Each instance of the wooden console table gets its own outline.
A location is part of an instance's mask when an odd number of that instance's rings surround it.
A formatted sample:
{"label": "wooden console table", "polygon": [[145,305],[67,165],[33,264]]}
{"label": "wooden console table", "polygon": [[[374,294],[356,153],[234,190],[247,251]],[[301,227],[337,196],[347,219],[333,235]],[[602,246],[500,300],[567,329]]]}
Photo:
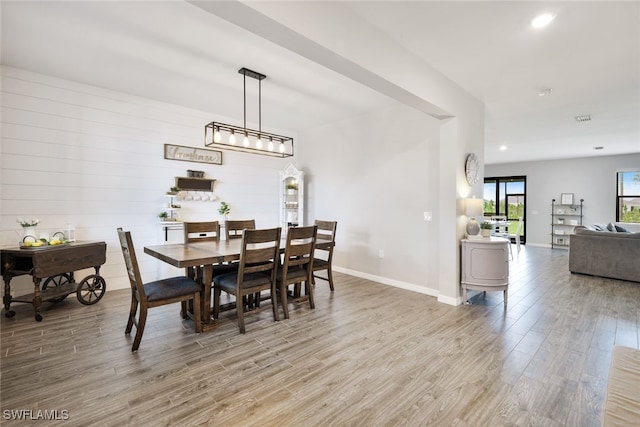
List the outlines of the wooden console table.
{"label": "wooden console table", "polygon": [[[10,307],[12,302],[31,303],[34,308],[36,321],[41,321],[43,316],[39,313],[42,302],[47,301],[57,302],[62,300],[72,293],[76,293],[79,301],[84,304],[94,304],[102,298],[106,289],[106,282],[99,274],[100,266],[106,262],[106,242],[75,242],[56,246],[46,246],[35,248],[17,248],[0,249],[2,274],[5,286],[3,300],[6,317],[12,317],[16,314]],[[29,274],[33,277],[34,293],[12,298],[10,283],[13,277]],[[75,282],[74,271],[93,267],[96,274],[85,277],[79,284]],[[41,283],[42,279],[46,279],[44,283],[41,290]]]}

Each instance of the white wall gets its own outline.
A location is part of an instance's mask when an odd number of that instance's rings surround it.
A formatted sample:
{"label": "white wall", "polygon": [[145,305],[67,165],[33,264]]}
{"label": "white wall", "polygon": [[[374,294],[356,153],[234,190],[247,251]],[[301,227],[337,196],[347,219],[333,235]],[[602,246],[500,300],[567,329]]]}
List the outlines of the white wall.
{"label": "white wall", "polygon": [[[485,176],[492,177],[523,175],[527,176],[527,203],[526,208],[527,230],[527,244],[543,246],[550,246],[550,223],[551,201],[554,197],[558,201],[561,193],[573,193],[576,200],[584,199],[584,224],[604,223],[615,222],[616,204],[616,172],[627,170],[640,170],[640,154],[548,161],[514,163],[510,164],[486,165]],[[630,229],[640,231],[640,227],[624,225]]]}
{"label": "white wall", "polygon": [[[234,124],[237,120],[201,112],[12,68],[2,67],[1,165],[0,186],[0,246],[17,246],[21,231],[16,218],[38,218],[43,220],[37,229],[51,233],[73,223],[79,240],[101,240],[107,242],[107,263],[100,269],[109,290],[129,287],[115,229],[121,227],[131,230],[145,280],[154,280],[159,272],[157,260],[143,254],[143,246],[162,242],[157,215],[165,200],[164,193],[174,184],[174,176],[186,176],[186,169],[204,170],[207,178],[216,179],[215,191],[219,199],[214,202],[181,202],[180,218],[186,220],[223,219],[217,212],[220,199],[230,204],[232,211],[230,218],[255,218],[258,227],[278,224],[278,174],[291,160],[227,152],[223,152],[223,165],[164,160],[163,149],[165,143],[203,148],[204,124],[214,119]],[[32,287],[30,279],[25,276],[14,279],[12,289],[15,296]],[[89,272],[79,272],[76,277],[82,279]]]}
{"label": "white wall", "polygon": [[[438,187],[438,169],[439,121],[411,108],[397,104],[395,106],[372,114],[349,119],[299,134],[305,142],[299,160],[306,173],[308,219],[338,220],[337,244],[334,254],[336,269],[383,282],[433,295],[438,295]],[[424,222],[423,211],[434,211],[435,222]]]}

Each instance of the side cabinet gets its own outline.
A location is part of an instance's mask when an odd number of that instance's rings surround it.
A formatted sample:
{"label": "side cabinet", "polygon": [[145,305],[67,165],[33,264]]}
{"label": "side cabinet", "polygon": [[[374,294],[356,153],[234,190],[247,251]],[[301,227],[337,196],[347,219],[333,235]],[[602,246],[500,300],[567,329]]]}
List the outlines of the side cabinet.
{"label": "side cabinet", "polygon": [[461,283],[463,291],[463,301],[468,304],[467,290],[488,291],[495,291],[502,290],[504,293],[504,303],[506,308],[508,292],[509,260],[509,240],[504,238],[492,237],[479,239],[466,239],[462,240],[461,274]]}
{"label": "side cabinet", "polygon": [[280,203],[280,224],[284,235],[289,226],[304,226],[304,173],[290,163],[285,169],[280,172],[280,176],[279,183],[280,187],[279,191]]}

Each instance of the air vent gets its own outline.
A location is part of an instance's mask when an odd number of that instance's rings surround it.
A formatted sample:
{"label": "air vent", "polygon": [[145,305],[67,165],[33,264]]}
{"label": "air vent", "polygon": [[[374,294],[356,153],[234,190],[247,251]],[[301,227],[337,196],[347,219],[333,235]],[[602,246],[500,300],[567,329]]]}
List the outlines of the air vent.
{"label": "air vent", "polygon": [[594,146],[593,149],[596,150],[602,150],[605,148],[602,146]]}
{"label": "air vent", "polygon": [[575,120],[579,123],[592,121],[591,120],[591,116],[589,115],[582,115],[578,116],[575,116]]}

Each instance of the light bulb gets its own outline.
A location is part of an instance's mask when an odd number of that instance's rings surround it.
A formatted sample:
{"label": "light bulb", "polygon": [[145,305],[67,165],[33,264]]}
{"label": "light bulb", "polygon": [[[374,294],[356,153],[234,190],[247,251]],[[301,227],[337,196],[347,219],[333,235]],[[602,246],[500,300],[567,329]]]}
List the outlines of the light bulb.
{"label": "light bulb", "polygon": [[273,143],[272,137],[269,137],[269,141],[267,147],[269,151],[273,151],[274,146]]}
{"label": "light bulb", "polygon": [[279,149],[280,153],[284,153],[285,151],[284,141],[281,141]]}
{"label": "light bulb", "polygon": [[259,135],[258,138],[256,141],[256,148],[258,149],[262,149],[262,141]]}
{"label": "light bulb", "polygon": [[214,132],[214,136],[213,138],[214,142],[219,143],[221,140],[221,135],[219,129],[220,128],[215,128]]}
{"label": "light bulb", "polygon": [[535,28],[542,28],[548,25],[549,24],[555,19],[555,15],[554,15],[550,13],[546,13],[539,15],[531,21],[531,25]]}
{"label": "light bulb", "polygon": [[231,133],[229,139],[229,144],[234,145],[235,145],[236,141],[236,139],[235,135],[234,130],[231,130]]}

